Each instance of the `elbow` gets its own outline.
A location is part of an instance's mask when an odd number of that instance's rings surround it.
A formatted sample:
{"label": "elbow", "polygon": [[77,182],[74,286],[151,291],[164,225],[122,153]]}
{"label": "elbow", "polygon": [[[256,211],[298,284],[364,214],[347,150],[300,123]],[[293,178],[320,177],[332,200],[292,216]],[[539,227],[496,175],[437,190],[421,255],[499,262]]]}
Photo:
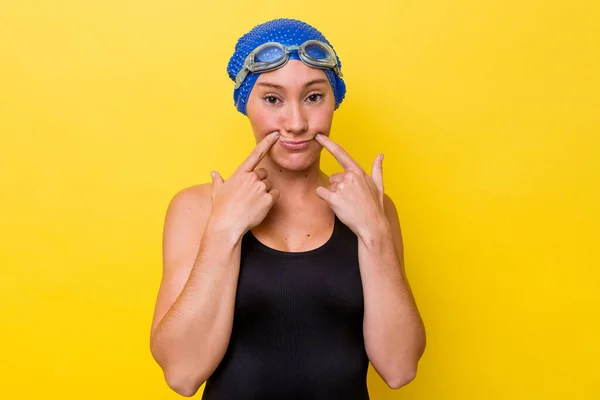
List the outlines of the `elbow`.
{"label": "elbow", "polygon": [[396,366],[395,371],[390,377],[384,379],[387,385],[392,389],[398,389],[409,384],[411,382],[416,378],[419,361],[424,352],[426,344],[426,340],[424,330],[423,331],[422,340],[416,354],[414,359],[411,361],[407,360],[401,364]]}
{"label": "elbow", "polygon": [[408,384],[414,380],[416,376],[416,366],[415,368],[407,369],[395,374],[391,377],[384,379],[389,388],[396,390]]}
{"label": "elbow", "polygon": [[186,397],[191,397],[195,395],[199,389],[206,379],[187,373],[180,373],[168,372],[166,370],[164,374],[167,385],[174,391],[180,395]]}
{"label": "elbow", "polygon": [[171,389],[180,395],[186,397],[190,397],[194,396],[200,387],[206,380],[202,374],[196,373],[190,373],[190,371],[197,371],[200,369],[187,366],[175,365],[172,360],[168,360],[164,353],[156,346],[153,340],[151,342],[151,352],[158,365],[161,367],[165,381],[169,387]]}

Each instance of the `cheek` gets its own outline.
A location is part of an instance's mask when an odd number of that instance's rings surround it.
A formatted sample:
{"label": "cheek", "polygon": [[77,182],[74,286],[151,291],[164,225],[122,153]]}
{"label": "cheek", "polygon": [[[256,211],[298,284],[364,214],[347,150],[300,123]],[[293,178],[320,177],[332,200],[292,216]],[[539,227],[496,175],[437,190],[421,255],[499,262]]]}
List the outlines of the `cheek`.
{"label": "cheek", "polygon": [[252,112],[249,111],[247,115],[249,119],[254,132],[258,135],[265,135],[271,132],[276,129],[281,125],[280,116],[272,111],[264,107],[256,107],[252,109]]}
{"label": "cheek", "polygon": [[331,126],[333,115],[333,109],[326,108],[328,109],[322,108],[324,109],[319,109],[314,112],[311,116],[310,123],[310,130],[315,131],[319,131],[324,133],[328,133]]}

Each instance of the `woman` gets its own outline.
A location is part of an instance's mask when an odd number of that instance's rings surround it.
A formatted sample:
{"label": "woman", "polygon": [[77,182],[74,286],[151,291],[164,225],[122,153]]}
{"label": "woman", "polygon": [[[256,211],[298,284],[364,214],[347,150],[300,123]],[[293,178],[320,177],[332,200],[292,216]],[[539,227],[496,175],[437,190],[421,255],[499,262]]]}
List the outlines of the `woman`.
{"label": "woman", "polygon": [[[164,267],[151,332],[151,353],[162,368],[168,385],[181,395],[192,396],[205,381],[204,399],[369,399],[365,378],[369,362],[392,389],[401,387],[413,379],[425,345],[424,329],[402,266],[402,243],[397,214],[391,199],[383,194],[382,154],[375,159],[370,177],[343,149],[328,138],[334,111],[344,99],[345,89],[338,56],[319,31],[298,20],[280,19],[261,24],[239,39],[227,69],[235,83],[234,98],[237,109],[248,116],[258,145],[226,182],[216,171],[212,173],[212,183],[186,188],[175,195],[168,208],[164,228],[163,257]],[[320,169],[320,154],[324,146],[343,166],[344,172],[327,177]]]}

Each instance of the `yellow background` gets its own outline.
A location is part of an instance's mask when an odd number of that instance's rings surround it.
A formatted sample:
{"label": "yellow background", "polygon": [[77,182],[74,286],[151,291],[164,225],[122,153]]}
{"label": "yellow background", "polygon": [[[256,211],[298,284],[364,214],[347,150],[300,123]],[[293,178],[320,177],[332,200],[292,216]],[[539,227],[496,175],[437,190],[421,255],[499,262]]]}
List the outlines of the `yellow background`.
{"label": "yellow background", "polygon": [[[237,38],[256,24],[275,17],[297,17],[315,25],[330,39],[341,58],[349,94],[335,116],[333,137],[366,168],[380,150],[385,153],[384,180],[397,205],[404,233],[407,272],[428,330],[428,346],[415,382],[394,392],[370,369],[369,384],[373,399],[443,400],[448,399],[600,399],[600,256],[599,251],[600,109],[600,7],[596,1],[471,0],[335,2],[317,1],[205,2],[196,0],[4,1],[0,3],[0,154],[1,203],[0,264],[0,399],[178,399],[168,388],[150,354],[148,340],[152,311],[161,273],[161,227],[168,202],[178,189],[209,180],[209,171],[216,168],[227,178],[254,144],[248,121],[232,105],[232,85],[224,70]],[[329,174],[340,170],[328,153],[323,166]]]}

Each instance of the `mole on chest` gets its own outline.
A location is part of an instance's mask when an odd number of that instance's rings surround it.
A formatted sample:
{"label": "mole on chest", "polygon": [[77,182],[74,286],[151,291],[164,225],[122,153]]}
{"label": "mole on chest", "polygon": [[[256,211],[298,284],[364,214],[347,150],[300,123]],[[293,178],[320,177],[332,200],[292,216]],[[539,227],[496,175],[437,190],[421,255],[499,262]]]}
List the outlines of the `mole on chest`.
{"label": "mole on chest", "polygon": [[320,229],[305,230],[299,229],[297,231],[286,234],[279,234],[274,232],[258,231],[253,233],[257,240],[269,247],[276,250],[286,252],[301,252],[313,250],[322,246],[328,241],[332,234],[331,222],[327,226]]}

